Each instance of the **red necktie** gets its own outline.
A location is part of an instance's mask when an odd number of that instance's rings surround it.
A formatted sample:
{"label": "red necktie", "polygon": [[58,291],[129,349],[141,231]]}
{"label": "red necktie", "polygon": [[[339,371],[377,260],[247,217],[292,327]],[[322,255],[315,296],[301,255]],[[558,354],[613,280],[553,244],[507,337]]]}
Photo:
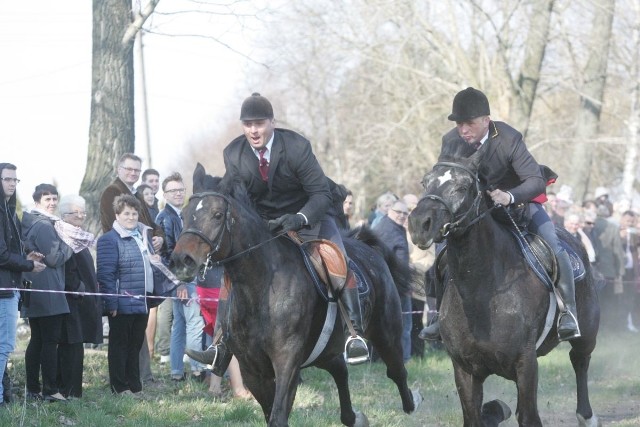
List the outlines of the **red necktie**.
{"label": "red necktie", "polygon": [[267,160],[264,156],[266,152],[267,149],[268,148],[264,147],[258,150],[259,156],[259,171],[261,175],[262,179],[265,183],[268,179],[269,166],[269,162]]}
{"label": "red necktie", "polygon": [[474,142],[476,143],[472,144],[474,149],[477,150],[482,146],[482,143],[480,142]]}

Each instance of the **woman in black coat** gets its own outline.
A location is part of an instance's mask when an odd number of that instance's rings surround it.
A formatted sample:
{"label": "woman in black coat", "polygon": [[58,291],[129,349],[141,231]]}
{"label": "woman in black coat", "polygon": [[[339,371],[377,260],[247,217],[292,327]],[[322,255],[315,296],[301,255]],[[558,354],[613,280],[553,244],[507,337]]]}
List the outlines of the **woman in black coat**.
{"label": "woman in black coat", "polygon": [[[57,377],[59,389],[63,396],[78,398],[82,397],[82,387],[84,352],[83,343],[102,343],[101,301],[92,295],[81,295],[76,293],[95,293],[97,282],[93,258],[87,246],[93,243],[93,235],[86,234],[81,230],[86,216],[85,207],[85,200],[79,196],[66,196],[61,199],[58,208],[62,219],[67,225],[69,244],[74,249],[74,253],[65,264],[65,291],[74,293],[67,293],[66,297],[69,308],[69,315],[64,317],[61,334],[61,341],[58,346],[58,372]],[[74,240],[75,232],[84,237],[82,241]]]}

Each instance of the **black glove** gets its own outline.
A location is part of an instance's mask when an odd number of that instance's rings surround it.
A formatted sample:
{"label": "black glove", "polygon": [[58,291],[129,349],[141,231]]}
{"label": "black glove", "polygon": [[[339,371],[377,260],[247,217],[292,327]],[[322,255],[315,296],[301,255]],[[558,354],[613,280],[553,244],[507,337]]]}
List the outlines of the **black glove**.
{"label": "black glove", "polygon": [[291,231],[297,231],[301,229],[305,226],[305,219],[303,215],[299,214],[286,214],[274,220],[270,220],[268,223],[270,231],[275,231],[279,229],[284,232]]}

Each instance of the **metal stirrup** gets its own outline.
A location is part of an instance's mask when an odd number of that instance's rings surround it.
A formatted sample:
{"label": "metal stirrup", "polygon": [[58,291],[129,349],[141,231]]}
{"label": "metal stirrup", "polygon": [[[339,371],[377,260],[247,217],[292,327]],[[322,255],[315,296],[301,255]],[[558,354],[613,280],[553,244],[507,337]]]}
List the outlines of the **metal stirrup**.
{"label": "metal stirrup", "polygon": [[[345,359],[347,363],[354,364],[365,362],[369,360],[368,347],[364,339],[358,335],[355,336],[351,336],[346,340],[344,350],[345,355]],[[367,354],[359,357],[349,358],[347,350],[349,345],[353,341],[360,341],[364,346],[367,350]]]}

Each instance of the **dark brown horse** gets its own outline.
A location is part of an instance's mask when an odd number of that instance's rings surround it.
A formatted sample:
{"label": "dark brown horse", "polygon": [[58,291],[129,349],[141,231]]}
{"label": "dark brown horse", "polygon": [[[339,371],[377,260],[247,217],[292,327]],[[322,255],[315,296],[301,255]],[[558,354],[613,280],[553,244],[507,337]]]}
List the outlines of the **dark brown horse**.
{"label": "dark brown horse", "polygon": [[[228,332],[226,343],[238,359],[245,384],[261,406],[268,426],[286,426],[296,393],[300,369],[311,353],[321,333],[329,305],[316,289],[298,246],[284,236],[274,237],[252,206],[245,189],[241,185],[223,180],[215,187],[207,183],[210,178],[199,164],[194,173],[194,193],[184,211],[184,230],[172,254],[173,270],[181,278],[190,279],[200,272],[208,262],[222,263],[233,284],[229,301],[229,315],[222,327]],[[345,238],[344,243],[350,258],[361,266],[362,273],[371,286],[366,304],[371,313],[365,335],[373,343],[387,367],[387,374],[397,385],[402,401],[403,410],[408,413],[413,411],[419,395],[408,388],[407,373],[402,360],[401,341],[401,311],[397,286],[406,288],[412,278],[410,271],[402,268],[389,255],[385,258],[380,244],[375,248],[359,240]],[[344,338],[341,320],[338,315],[333,323],[334,328],[325,348],[312,365],[328,371],[335,380],[338,390],[342,423],[347,426],[367,425],[366,416],[355,413],[351,405],[347,369],[343,354]]]}
{"label": "dark brown horse", "polygon": [[[440,312],[440,320],[442,340],[453,362],[456,384],[461,402],[465,426],[495,426],[509,416],[510,411],[504,403],[495,401],[483,404],[483,383],[489,375],[495,374],[516,382],[518,394],[516,411],[519,425],[541,426],[537,405],[538,357],[546,354],[559,344],[555,320],[548,335],[536,350],[536,343],[545,326],[545,318],[551,302],[549,292],[527,264],[516,241],[507,228],[492,218],[476,173],[483,151],[479,151],[470,158],[452,158],[437,164],[423,179],[425,194],[410,216],[409,225],[413,242],[424,249],[436,242],[447,241],[448,273],[450,277],[445,290]],[[590,357],[595,347],[599,321],[599,307],[587,256],[580,244],[564,231],[558,229],[559,237],[567,242],[579,255],[587,269],[585,278],[576,282],[578,316],[582,337],[571,341],[570,359],[575,372],[577,385],[577,415],[580,425],[595,426],[599,423],[590,405],[587,382]]]}

